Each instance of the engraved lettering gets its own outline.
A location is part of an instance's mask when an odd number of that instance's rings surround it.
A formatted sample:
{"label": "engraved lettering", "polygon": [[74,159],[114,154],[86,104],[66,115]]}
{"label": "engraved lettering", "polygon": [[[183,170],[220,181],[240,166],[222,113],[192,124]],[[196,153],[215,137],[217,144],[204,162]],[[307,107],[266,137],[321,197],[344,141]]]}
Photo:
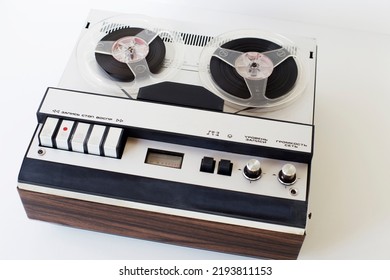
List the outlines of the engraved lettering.
{"label": "engraved lettering", "polygon": [[208,136],[212,136],[219,137],[220,136],[220,132],[219,131],[209,130],[207,133]]}
{"label": "engraved lettering", "polygon": [[307,147],[307,144],[298,142],[287,141],[283,140],[276,140],[276,144],[277,143],[284,145],[285,147],[299,149],[297,148],[303,147]]}
{"label": "engraved lettering", "polygon": [[61,111],[61,114],[64,115],[74,116],[78,117],[81,115],[78,113],[66,111]]}
{"label": "engraved lettering", "polygon": [[254,142],[258,143],[265,144],[268,142],[268,139],[261,137],[249,136],[245,136],[245,140],[248,142]]}
{"label": "engraved lettering", "polygon": [[109,117],[97,116],[96,115],[96,119],[101,120],[110,121],[114,120],[113,119]]}
{"label": "engraved lettering", "polygon": [[94,116],[92,115],[84,114],[80,115],[84,118],[94,119]]}

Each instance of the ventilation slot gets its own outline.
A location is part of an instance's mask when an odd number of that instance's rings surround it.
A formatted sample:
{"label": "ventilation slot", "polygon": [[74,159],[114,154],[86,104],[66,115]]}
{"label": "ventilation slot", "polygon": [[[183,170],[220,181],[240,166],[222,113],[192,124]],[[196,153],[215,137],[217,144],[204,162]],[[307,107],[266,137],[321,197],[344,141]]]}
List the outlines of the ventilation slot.
{"label": "ventilation slot", "polygon": [[181,33],[182,38],[185,44],[187,45],[198,46],[203,47],[201,46],[206,46],[208,42],[213,38],[209,36],[191,34],[185,33]]}
{"label": "ventilation slot", "polygon": [[111,33],[117,30],[125,28],[130,28],[130,26],[128,25],[123,24],[113,23],[104,22],[101,27],[100,32],[107,33],[105,34]]}
{"label": "ventilation slot", "polygon": [[[182,33],[177,31],[173,31],[161,29],[155,29],[151,31],[158,33],[158,34],[164,42],[178,42],[183,41],[185,45],[189,45],[202,47],[207,45],[214,37],[209,36],[199,35],[186,33]],[[128,25],[109,22],[103,22],[100,32],[106,33],[107,34],[123,28],[130,28],[130,26]]]}

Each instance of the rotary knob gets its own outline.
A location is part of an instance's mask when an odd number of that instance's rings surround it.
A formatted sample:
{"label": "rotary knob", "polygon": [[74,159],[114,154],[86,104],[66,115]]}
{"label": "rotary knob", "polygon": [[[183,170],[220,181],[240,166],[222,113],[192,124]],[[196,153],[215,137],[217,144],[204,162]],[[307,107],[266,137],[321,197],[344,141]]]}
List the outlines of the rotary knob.
{"label": "rotary knob", "polygon": [[296,167],[292,164],[284,164],[278,175],[278,181],[284,185],[291,185],[295,183],[297,178],[296,175]]}
{"label": "rotary knob", "polygon": [[255,159],[251,159],[246,165],[243,171],[243,174],[245,178],[252,181],[257,180],[261,177],[262,173],[260,161],[259,161]]}

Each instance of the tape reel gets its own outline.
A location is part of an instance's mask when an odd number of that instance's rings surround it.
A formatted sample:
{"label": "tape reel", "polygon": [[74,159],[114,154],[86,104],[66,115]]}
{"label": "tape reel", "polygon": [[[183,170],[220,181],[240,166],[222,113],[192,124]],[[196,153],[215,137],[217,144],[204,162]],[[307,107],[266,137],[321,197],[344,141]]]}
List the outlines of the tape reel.
{"label": "tape reel", "polygon": [[126,28],[116,30],[108,34],[100,40],[95,49],[95,58],[100,67],[110,76],[114,79],[125,82],[132,82],[136,79],[145,79],[150,75],[160,73],[165,56],[166,50],[163,40],[154,32],[147,29],[137,28]]}
{"label": "tape reel", "polygon": [[205,87],[226,101],[224,104],[236,110],[252,110],[250,112],[275,110],[287,105],[294,100],[304,91],[307,81],[305,66],[298,54],[293,42],[284,37],[274,34],[262,32],[255,30],[241,30],[223,34],[213,39],[202,51],[200,62],[200,77]]}
{"label": "tape reel", "polygon": [[128,97],[136,98],[139,88],[151,84],[167,80],[174,75],[180,68],[184,60],[184,53],[181,42],[181,38],[178,34],[165,29],[156,28],[161,25],[154,19],[150,19],[143,16],[128,15],[110,17],[91,26],[88,31],[81,38],[77,45],[76,56],[79,69],[84,78],[90,85],[101,89],[105,89],[109,92],[124,92]]}

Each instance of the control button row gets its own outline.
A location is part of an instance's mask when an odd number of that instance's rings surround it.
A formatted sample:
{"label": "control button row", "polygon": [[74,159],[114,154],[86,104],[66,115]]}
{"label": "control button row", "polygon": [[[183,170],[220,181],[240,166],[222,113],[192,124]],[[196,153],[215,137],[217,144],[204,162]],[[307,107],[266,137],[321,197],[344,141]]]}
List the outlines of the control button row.
{"label": "control button row", "polygon": [[116,158],[120,158],[123,145],[122,137],[124,132],[122,128],[112,127],[108,127],[103,125],[82,123],[69,120],[64,120],[56,118],[48,117],[45,122],[39,135],[39,141],[41,146],[84,153]]}
{"label": "control button row", "polygon": [[[233,165],[230,160],[222,159],[221,159],[218,164],[217,174],[228,176],[231,176]],[[216,162],[214,158],[204,156],[201,162],[200,171],[203,172],[210,173],[214,173],[215,165],[216,167]]]}

